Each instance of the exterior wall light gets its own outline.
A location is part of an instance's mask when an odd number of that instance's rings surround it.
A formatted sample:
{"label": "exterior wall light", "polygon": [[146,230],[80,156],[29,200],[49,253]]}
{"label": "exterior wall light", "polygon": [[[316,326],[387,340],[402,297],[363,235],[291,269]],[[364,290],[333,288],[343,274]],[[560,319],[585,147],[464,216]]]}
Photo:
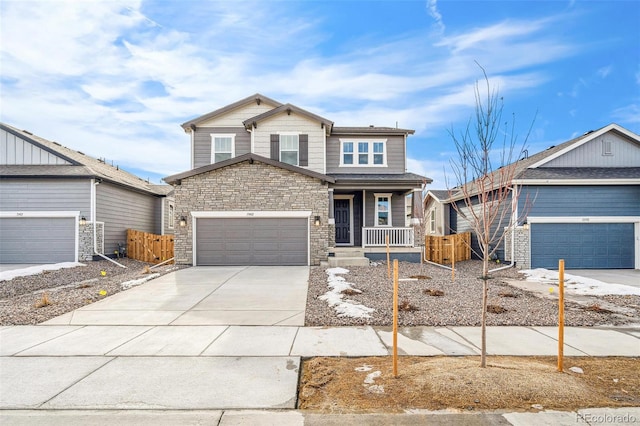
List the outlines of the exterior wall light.
{"label": "exterior wall light", "polygon": [[524,230],[529,230],[529,224],[528,222],[524,222],[526,223],[522,223],[524,224],[522,225]]}
{"label": "exterior wall light", "polygon": [[186,227],[187,223],[187,221],[186,217],[182,216],[179,221],[179,226],[182,227]]}
{"label": "exterior wall light", "polygon": [[321,224],[320,216],[315,216],[314,221],[314,225],[316,226],[320,226]]}
{"label": "exterior wall light", "polygon": [[79,225],[81,226],[85,226],[87,222],[87,221],[86,217],[82,216],[79,220]]}

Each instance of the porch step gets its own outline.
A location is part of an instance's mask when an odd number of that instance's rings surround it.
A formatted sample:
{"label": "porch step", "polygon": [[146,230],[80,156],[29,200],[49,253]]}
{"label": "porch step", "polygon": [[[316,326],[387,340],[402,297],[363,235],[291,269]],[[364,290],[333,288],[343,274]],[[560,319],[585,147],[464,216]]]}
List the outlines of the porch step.
{"label": "porch step", "polygon": [[337,256],[337,252],[335,257],[328,257],[328,263],[329,267],[335,267],[358,266],[369,266],[369,259],[363,256],[357,257]]}
{"label": "porch step", "polygon": [[354,248],[348,247],[350,248],[336,248],[332,249],[332,252],[336,258],[341,257],[345,257],[349,258],[354,257],[354,258],[359,257],[364,257],[364,250],[360,248]]}

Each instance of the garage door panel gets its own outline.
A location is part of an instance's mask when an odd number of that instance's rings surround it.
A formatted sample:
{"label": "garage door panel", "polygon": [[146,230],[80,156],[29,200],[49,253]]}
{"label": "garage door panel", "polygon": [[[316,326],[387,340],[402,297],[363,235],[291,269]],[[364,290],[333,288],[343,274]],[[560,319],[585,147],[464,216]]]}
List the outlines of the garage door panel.
{"label": "garage door panel", "polygon": [[557,269],[559,259],[564,259],[566,268],[581,269],[634,268],[635,259],[634,236],[634,225],[630,223],[533,223],[531,227],[531,260],[533,268],[542,268]]}
{"label": "garage door panel", "polygon": [[308,265],[308,218],[198,218],[196,224],[196,261],[198,265]]}
{"label": "garage door panel", "polygon": [[76,260],[75,218],[23,217],[19,218],[0,218],[0,263],[48,263],[71,262]]}

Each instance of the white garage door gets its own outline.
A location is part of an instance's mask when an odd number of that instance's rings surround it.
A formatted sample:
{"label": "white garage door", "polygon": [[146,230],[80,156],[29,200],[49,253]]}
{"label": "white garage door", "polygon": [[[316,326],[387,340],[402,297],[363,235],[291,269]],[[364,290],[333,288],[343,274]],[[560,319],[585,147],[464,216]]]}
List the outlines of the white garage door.
{"label": "white garage door", "polygon": [[11,263],[48,263],[71,262],[76,261],[75,217],[17,217],[15,218],[0,218],[0,263],[6,264]]}
{"label": "white garage door", "polygon": [[201,266],[206,265],[308,265],[308,218],[198,218],[196,222],[196,264]]}

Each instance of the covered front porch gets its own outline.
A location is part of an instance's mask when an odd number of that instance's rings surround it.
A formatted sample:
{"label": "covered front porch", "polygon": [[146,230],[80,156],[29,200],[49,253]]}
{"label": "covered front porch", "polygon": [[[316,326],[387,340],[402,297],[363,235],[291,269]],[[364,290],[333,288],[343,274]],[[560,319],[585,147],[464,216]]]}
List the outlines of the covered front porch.
{"label": "covered front porch", "polygon": [[422,188],[414,188],[399,190],[392,190],[388,188],[376,189],[348,190],[330,187],[329,192],[329,223],[334,226],[335,232],[334,247],[346,248],[350,247],[365,248],[385,248],[387,244],[391,247],[414,247],[416,242],[416,231],[420,224],[421,210]]}

